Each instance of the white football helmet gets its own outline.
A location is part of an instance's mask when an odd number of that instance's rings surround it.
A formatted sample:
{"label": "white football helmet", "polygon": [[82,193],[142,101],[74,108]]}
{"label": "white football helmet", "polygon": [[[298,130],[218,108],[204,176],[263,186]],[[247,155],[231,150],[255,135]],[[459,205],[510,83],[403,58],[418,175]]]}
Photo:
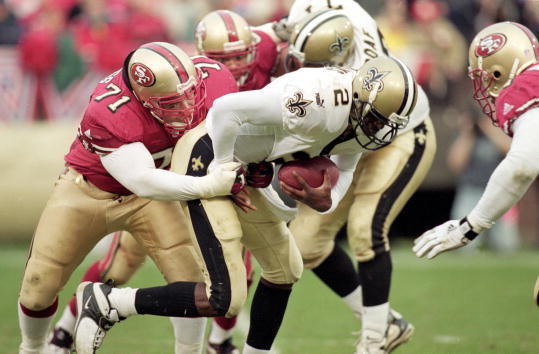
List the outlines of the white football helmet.
{"label": "white football helmet", "polygon": [[172,44],[163,42],[152,42],[140,46],[127,57],[124,64],[124,69],[127,74],[132,91],[137,98],[150,112],[157,120],[164,124],[165,128],[172,136],[177,137],[200,123],[205,117],[205,104],[206,90],[201,71],[195,67],[190,58],[178,47]]}
{"label": "white football helmet", "polygon": [[356,141],[364,148],[368,150],[375,150],[387,145],[393,140],[400,129],[404,129],[408,123],[409,117],[415,106],[418,93],[418,88],[411,71],[404,63],[394,57],[378,57],[367,62],[357,71],[352,84],[352,105],[350,117],[356,136]]}
{"label": "white football helmet", "polygon": [[287,55],[285,59],[285,69],[289,72],[305,66],[319,67],[326,66],[341,66],[345,64],[354,47],[354,34],[353,27],[350,21],[343,11],[331,9],[325,9],[309,15],[294,27],[290,37]]}
{"label": "white football helmet", "polygon": [[472,40],[469,50],[469,65],[468,72],[474,87],[473,97],[479,104],[483,112],[496,124],[494,101],[502,89],[510,85],[515,76],[531,65],[538,61],[538,50],[536,37],[527,27],[513,22],[501,22],[489,26],[480,31]]}
{"label": "white football helmet", "polygon": [[199,23],[196,28],[195,37],[197,49],[199,54],[221,62],[227,66],[237,80],[248,75],[254,63],[256,47],[256,41],[246,20],[238,14],[227,10],[219,10],[208,13]]}

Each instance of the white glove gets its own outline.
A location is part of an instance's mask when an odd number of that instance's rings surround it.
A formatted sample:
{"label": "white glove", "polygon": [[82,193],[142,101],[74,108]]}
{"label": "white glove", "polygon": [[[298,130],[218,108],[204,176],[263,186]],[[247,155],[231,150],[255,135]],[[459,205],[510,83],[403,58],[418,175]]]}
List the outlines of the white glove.
{"label": "white glove", "polygon": [[431,259],[443,252],[464,246],[471,241],[465,235],[465,233],[470,231],[469,224],[466,222],[462,224],[461,220],[450,220],[441,225],[427,231],[415,240],[413,250],[417,257],[423,257],[426,253],[428,259]]}
{"label": "white glove", "polygon": [[230,195],[232,193],[232,189],[238,177],[238,172],[242,166],[240,162],[229,162],[221,164],[215,166],[209,170],[207,175],[197,178],[198,187],[201,199],[206,199],[218,196]]}

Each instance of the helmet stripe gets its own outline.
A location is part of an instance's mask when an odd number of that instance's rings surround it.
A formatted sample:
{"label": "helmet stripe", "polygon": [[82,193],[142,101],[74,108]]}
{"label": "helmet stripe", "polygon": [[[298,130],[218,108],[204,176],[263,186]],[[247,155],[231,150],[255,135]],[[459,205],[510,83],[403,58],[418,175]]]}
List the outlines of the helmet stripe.
{"label": "helmet stripe", "polygon": [[413,107],[412,106],[416,98],[417,92],[416,87],[413,76],[409,68],[403,63],[399,59],[392,57],[396,62],[401,70],[404,78],[405,84],[405,89],[401,105],[396,113],[400,115],[406,116],[410,115]]}
{"label": "helmet stripe", "polygon": [[223,10],[216,11],[222,19],[226,28],[228,34],[228,38],[229,42],[236,42],[240,39],[239,38],[234,21],[229,11]]}
{"label": "helmet stripe", "polygon": [[535,35],[526,27],[518,23],[514,22],[509,22],[514,25],[523,31],[527,36],[534,49],[534,53],[536,58],[538,58],[539,56],[539,49],[537,39]]}
{"label": "helmet stripe", "polygon": [[161,56],[171,64],[175,71],[180,82],[183,83],[187,82],[189,78],[185,67],[179,58],[167,48],[158,44],[154,43],[149,43],[142,46],[141,48],[147,49],[156,53]]}
{"label": "helmet stripe", "polygon": [[331,10],[314,17],[303,26],[299,31],[298,35],[294,44],[295,49],[303,53],[308,40],[314,31],[325,23],[333,19],[338,17],[345,16],[341,11],[333,11]]}

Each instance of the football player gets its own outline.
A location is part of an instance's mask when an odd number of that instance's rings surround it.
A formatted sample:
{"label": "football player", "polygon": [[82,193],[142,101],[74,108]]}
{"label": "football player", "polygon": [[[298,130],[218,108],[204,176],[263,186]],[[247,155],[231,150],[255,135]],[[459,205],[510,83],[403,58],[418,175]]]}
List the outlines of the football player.
{"label": "football player", "polygon": [[[197,25],[195,36],[198,54],[211,58],[224,64],[233,74],[241,90],[260,89],[270,82],[271,73],[277,57],[277,44],[281,40],[271,36],[273,32],[262,28],[251,29],[243,17],[231,11],[217,10],[206,15]],[[89,267],[82,280],[106,282],[113,279],[116,286],[125,284],[141,266],[146,258],[146,251],[126,231],[115,235],[107,253],[104,258],[97,261]],[[75,324],[76,302],[74,297],[63,313],[61,318],[54,328],[50,341],[50,347],[58,352],[63,349],[66,353],[70,352],[73,341],[72,336]],[[231,341],[232,334],[237,318],[218,317],[214,321],[214,325],[210,333],[208,352],[238,353]],[[196,348],[190,337],[185,335],[188,331],[181,326],[183,320],[171,317],[176,338],[175,354],[199,352],[201,348]],[[252,269],[249,257],[251,253],[245,252],[249,285],[251,283]]]}
{"label": "football player", "polygon": [[[196,176],[204,175],[207,169],[238,161],[242,164],[280,162],[321,155],[331,155],[340,172],[339,181],[332,188],[327,173],[322,186],[314,189],[298,178],[304,189],[295,190],[283,185],[293,197],[319,212],[332,212],[349,187],[357,161],[365,150],[389,144],[401,128],[418,123],[409,121],[409,115],[415,105],[418,93],[417,86],[409,69],[398,60],[384,57],[370,61],[359,70],[323,68],[305,68],[276,79],[262,89],[235,93],[217,99],[210,111],[206,125],[201,125],[186,134],[175,149],[172,166],[173,171]],[[299,279],[303,268],[300,253],[286,224],[292,215],[270,187],[262,188],[247,187],[245,191],[234,196],[235,206],[228,197],[182,202],[193,236],[193,241],[203,268],[204,282],[178,282],[159,287],[138,289],[118,289],[102,283],[82,283],[76,292],[79,311],[75,336],[76,350],[81,353],[91,352],[99,346],[106,330],[123,318],[137,314],[150,314],[166,316],[235,316],[246,299],[246,279],[241,254],[242,245],[248,248],[261,266],[262,272],[251,306],[251,325],[243,353],[264,353],[270,350],[284,315],[293,283]]]}
{"label": "football player", "polygon": [[203,18],[196,27],[195,40],[198,53],[222,63],[228,67],[235,77],[241,91],[260,89],[269,83],[275,66],[278,53],[277,44],[281,42],[271,29],[270,24],[252,28],[248,24],[243,17],[234,12],[226,10],[218,10],[210,13]]}
{"label": "football player", "polygon": [[[468,215],[459,220],[451,220],[425,232],[415,240],[413,250],[417,256],[431,259],[443,252],[464,246],[474,239],[479,233],[488,228],[519,200],[539,174],[539,142],[536,135],[539,130],[539,51],[535,35],[523,25],[512,22],[501,22],[489,26],[480,31],[472,40],[469,50],[469,76],[473,84],[474,98],[491,121],[512,138],[510,150],[491,175],[482,197]],[[537,301],[537,286],[533,300]]]}
{"label": "football player", "polygon": [[[300,205],[298,217],[289,225],[302,254],[305,267],[310,269],[349,306],[362,323],[361,337],[357,346],[357,353],[383,353],[390,352],[410,338],[414,330],[413,325],[404,320],[400,314],[390,308],[389,301],[392,267],[388,234],[394,220],[424,179],[432,163],[436,149],[436,139],[429,113],[429,102],[420,86],[417,103],[411,115],[414,124],[399,132],[394,142],[387,147],[366,153],[356,168],[351,187],[335,211],[327,215],[320,215],[304,205]],[[297,0],[292,6],[288,19],[288,27],[292,29],[285,63],[285,67],[290,71],[300,67],[325,65],[359,67],[371,59],[390,55],[375,21],[362,7],[352,0],[313,1]],[[345,224],[350,247],[358,264],[357,272],[342,247],[334,241],[338,232]]]}
{"label": "football player", "polygon": [[215,98],[238,90],[232,74],[221,64],[205,57],[192,61],[180,48],[167,43],[155,42],[142,45],[127,57],[122,68],[100,81],[91,96],[78,130],[78,135],[65,158],[66,168],[59,178],[38,223],[30,248],[19,297],[19,321],[22,334],[20,353],[35,353],[44,351],[46,332],[57,308],[59,291],[63,288],[73,270],[103,235],[119,230],[128,230],[139,243],[143,244],[168,283],[180,280],[201,281],[202,274],[194,259],[192,247],[186,228],[185,217],[178,201],[227,195],[234,189],[242,188],[238,180],[238,163],[219,166],[207,175],[198,177],[181,175],[168,171],[172,155],[172,149],[186,132],[198,126],[204,119]]}

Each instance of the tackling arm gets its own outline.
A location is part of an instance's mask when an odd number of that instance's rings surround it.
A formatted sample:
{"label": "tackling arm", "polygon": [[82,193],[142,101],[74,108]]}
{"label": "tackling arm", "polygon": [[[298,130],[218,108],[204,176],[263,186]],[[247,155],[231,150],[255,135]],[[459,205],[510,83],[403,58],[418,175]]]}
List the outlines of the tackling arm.
{"label": "tackling arm", "polygon": [[469,215],[461,220],[452,220],[427,231],[415,240],[413,250],[419,258],[425,256],[430,259],[443,252],[464,246],[476,237],[479,232],[489,228],[520,199],[539,174],[539,141],[537,137],[539,130],[539,107],[522,114],[513,125],[514,136],[511,148],[505,159],[500,163],[491,176],[482,197]]}
{"label": "tackling arm", "polygon": [[150,153],[142,143],[136,142],[122,146],[113,152],[101,157],[101,161],[104,167],[114,178],[137,196],[157,200],[190,200],[230,194],[234,182],[236,178],[236,170],[241,166],[237,163],[226,164],[203,177],[197,177],[181,175],[165,170],[156,168]]}

